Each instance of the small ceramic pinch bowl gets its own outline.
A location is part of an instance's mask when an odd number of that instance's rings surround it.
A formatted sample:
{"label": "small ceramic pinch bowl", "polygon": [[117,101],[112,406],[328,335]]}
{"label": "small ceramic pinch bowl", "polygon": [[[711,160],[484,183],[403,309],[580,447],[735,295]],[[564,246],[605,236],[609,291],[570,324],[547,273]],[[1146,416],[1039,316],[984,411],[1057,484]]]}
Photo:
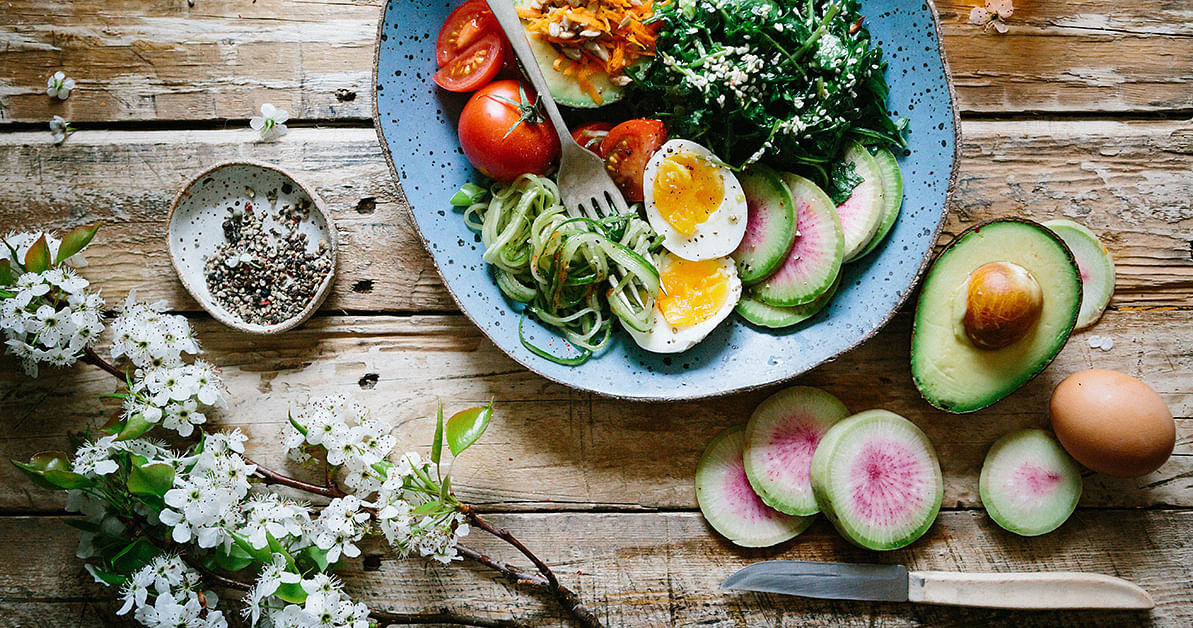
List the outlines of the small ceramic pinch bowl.
{"label": "small ceramic pinch bowl", "polygon": [[[291,329],[307,320],[325,300],[335,276],[338,245],[335,227],[320,198],[308,187],[277,167],[260,163],[237,161],[215,165],[188,182],[174,199],[168,219],[168,248],[172,263],[185,289],[206,311],[223,324],[246,333],[264,335],[275,334]],[[204,267],[207,260],[225,240],[223,223],[233,209],[251,205],[255,208],[278,207],[290,204],[295,205],[305,201],[310,203],[310,214],[298,224],[297,231],[306,235],[309,252],[322,239],[329,244],[330,268],[319,284],[312,298],[302,310],[290,318],[276,324],[249,323],[214,300],[207,284]]]}

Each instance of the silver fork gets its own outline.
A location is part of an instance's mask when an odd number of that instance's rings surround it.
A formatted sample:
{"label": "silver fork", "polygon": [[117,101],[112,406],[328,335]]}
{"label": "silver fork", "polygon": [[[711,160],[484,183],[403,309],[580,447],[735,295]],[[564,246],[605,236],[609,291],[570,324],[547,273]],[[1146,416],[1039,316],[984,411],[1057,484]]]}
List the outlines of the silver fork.
{"label": "silver fork", "polygon": [[[558,182],[562,202],[568,214],[574,218],[584,218],[599,221],[609,217],[627,214],[630,210],[623,196],[607,172],[603,159],[578,144],[572,137],[551,94],[542,71],[535,58],[515,8],[510,0],[487,0],[489,6],[510,43],[519,62],[539,98],[550,122],[559,138],[561,149]],[[616,287],[623,277],[618,267],[614,265],[610,272],[609,282]],[[644,300],[637,290],[631,290],[632,297],[639,307],[643,306]]]}
{"label": "silver fork", "polygon": [[543,108],[560,141],[561,149],[558,182],[563,204],[571,217],[598,220],[628,212],[628,207],[622,195],[606,171],[603,160],[594,153],[580,146],[572,137],[551,94],[543,74],[534,56],[515,8],[510,0],[486,0],[510,43],[527,77],[541,100]]}

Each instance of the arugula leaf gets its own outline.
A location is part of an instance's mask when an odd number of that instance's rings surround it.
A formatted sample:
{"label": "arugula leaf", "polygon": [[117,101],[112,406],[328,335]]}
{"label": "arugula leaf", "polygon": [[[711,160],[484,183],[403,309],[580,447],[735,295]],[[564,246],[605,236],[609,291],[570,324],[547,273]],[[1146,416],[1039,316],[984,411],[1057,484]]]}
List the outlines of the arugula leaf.
{"label": "arugula leaf", "polygon": [[865,180],[858,174],[852,162],[844,160],[839,160],[831,167],[829,184],[826,191],[834,204],[839,206],[852,196],[854,189]]}

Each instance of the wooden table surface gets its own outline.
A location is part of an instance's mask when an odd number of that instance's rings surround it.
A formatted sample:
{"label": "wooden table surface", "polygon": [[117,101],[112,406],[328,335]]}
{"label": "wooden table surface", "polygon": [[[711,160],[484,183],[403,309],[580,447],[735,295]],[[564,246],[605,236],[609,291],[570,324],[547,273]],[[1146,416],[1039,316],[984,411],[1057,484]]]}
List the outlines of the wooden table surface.
{"label": "wooden table surface", "polygon": [[[192,315],[207,356],[223,369],[235,400],[219,422],[246,430],[254,457],[271,466],[286,466],[279,438],[289,400],[349,391],[394,424],[401,448],[425,446],[432,434],[435,396],[454,408],[496,397],[499,417],[457,469],[457,491],[529,544],[613,626],[666,625],[1072,625],[1193,625],[1193,420],[1193,229],[1193,123],[1193,4],[1185,0],[1018,0],[1008,35],[985,34],[964,23],[974,0],[941,0],[938,5],[962,113],[963,161],[943,241],[974,222],[1000,216],[1077,219],[1101,234],[1119,268],[1112,307],[1094,329],[1076,335],[1044,375],[988,410],[959,417],[935,411],[919,398],[908,375],[909,311],[902,312],[875,340],[798,380],[839,394],[853,410],[885,407],[916,421],[937,445],[945,478],[944,509],[927,536],[906,549],[878,555],[850,547],[822,520],[794,541],[770,550],[740,550],[713,534],[696,509],[692,485],[695,460],[714,433],[743,421],[768,391],[703,402],[653,405],[618,402],[575,392],[529,373],[504,356],[455,310],[412,227],[372,130],[372,58],[382,0],[167,0],[0,0],[0,230],[67,227],[104,220],[85,273],[116,306],[130,289]],[[313,184],[334,213],[344,243],[334,291],[317,317],[296,331],[266,339],[238,335],[199,313],[171,271],[163,239],[169,202],[183,182],[214,162],[238,158],[275,162]],[[977,496],[977,472],[989,444],[1009,430],[1047,424],[1047,398],[1065,375],[1093,365],[1139,376],[1159,391],[1178,418],[1176,454],[1157,472],[1133,481],[1087,474],[1080,509],[1058,532],[1030,540],[1005,532],[986,518]],[[920,568],[984,571],[1081,569],[1131,578],[1158,602],[1152,613],[1015,613],[720,593],[717,583],[741,565],[768,558],[897,562]],[[62,495],[37,489],[2,463],[0,489],[0,625],[105,625],[114,622],[114,592],[94,585],[74,557],[74,532],[64,522]],[[374,607],[409,612],[450,610],[552,626],[563,619],[556,606],[478,568],[396,560],[375,549],[349,565],[349,591]],[[28,381],[8,357],[0,361],[0,460],[68,446],[65,434],[105,420],[95,396],[114,390],[108,376],[82,365]],[[264,101],[291,111],[293,130],[278,142],[257,143],[246,121]],[[60,68],[79,83],[70,99],[60,104],[44,95],[45,78]],[[52,145],[46,123],[58,113],[81,129],[60,146]],[[514,560],[503,548],[474,535],[468,542]],[[1113,338],[1113,350],[1090,349],[1091,334]]]}

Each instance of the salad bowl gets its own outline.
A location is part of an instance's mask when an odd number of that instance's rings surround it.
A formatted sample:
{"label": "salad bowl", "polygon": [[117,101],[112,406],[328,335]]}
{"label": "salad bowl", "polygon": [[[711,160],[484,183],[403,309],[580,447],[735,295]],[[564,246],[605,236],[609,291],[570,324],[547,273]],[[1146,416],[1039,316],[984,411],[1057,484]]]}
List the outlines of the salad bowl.
{"label": "salad bowl", "polygon": [[942,49],[937,14],[931,3],[909,3],[902,0],[863,0],[861,7],[873,40],[882,46],[888,64],[889,112],[909,120],[908,147],[897,156],[905,180],[902,212],[886,240],[864,259],[844,266],[839,289],[829,305],[806,323],[786,330],[764,330],[732,316],[698,345],[682,354],[661,355],[643,351],[625,334],[616,330],[608,347],[580,366],[561,365],[533,353],[521,340],[520,335],[553,353],[566,356],[570,348],[560,336],[526,318],[500,292],[482,255],[481,239],[466,228],[461,212],[447,202],[462,185],[484,178],[463,158],[455,124],[468,95],[445,92],[432,83],[436,34],[457,1],[390,0],[385,6],[376,46],[374,120],[383,152],[406,197],[412,220],[457,306],[506,354],[532,371],[573,388],[617,398],[660,401],[697,399],[747,390],[789,380],[839,356],[873,337],[906,301],[929,262],[945,218],[958,163],[959,126],[952,82]]}

